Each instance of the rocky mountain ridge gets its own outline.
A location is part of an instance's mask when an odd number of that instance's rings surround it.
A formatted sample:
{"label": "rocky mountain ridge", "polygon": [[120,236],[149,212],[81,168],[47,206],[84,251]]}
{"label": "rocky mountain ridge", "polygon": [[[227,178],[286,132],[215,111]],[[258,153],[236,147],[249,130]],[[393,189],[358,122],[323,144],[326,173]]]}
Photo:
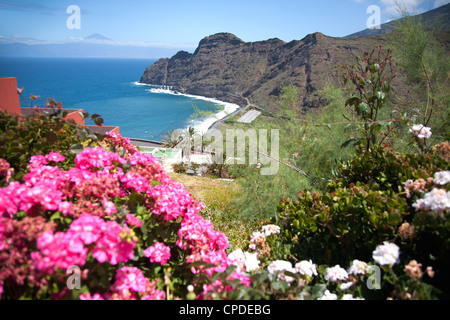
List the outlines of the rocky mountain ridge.
{"label": "rocky mountain ridge", "polygon": [[[171,58],[160,59],[146,69],[139,82],[153,85],[174,87],[178,91],[194,95],[198,95],[238,104],[242,107],[252,104],[270,112],[276,112],[281,89],[288,85],[296,86],[299,90],[300,107],[304,109],[319,107],[322,103],[315,93],[329,84],[338,84],[341,80],[341,71],[335,67],[347,63],[355,63],[355,56],[362,56],[364,52],[370,52],[380,45],[385,48],[399,35],[394,31],[386,34],[374,36],[335,38],[320,33],[313,33],[300,40],[295,40],[288,43],[276,38],[257,42],[245,42],[235,35],[228,33],[220,33],[203,38],[194,53],[180,51]],[[401,73],[398,78],[397,92],[400,96],[409,94],[409,86],[405,86]],[[444,41],[448,48],[450,32],[443,31]]]}
{"label": "rocky mountain ridge", "polygon": [[250,103],[268,110],[275,110],[281,88],[287,85],[293,85],[299,88],[299,97],[305,107],[316,107],[318,102],[312,94],[329,82],[338,82],[339,75],[334,66],[350,61],[354,55],[361,55],[364,51],[371,50],[378,44],[385,42],[384,38],[376,37],[362,41],[358,38],[332,38],[319,33],[310,34],[301,40],[287,43],[279,39],[271,39],[264,41],[246,43],[234,35],[227,33],[220,33],[205,38],[201,40],[198,47],[193,54],[183,51],[179,52],[171,58],[160,59],[146,69],[140,81],[142,83],[165,86],[173,86],[176,90],[190,94],[204,96],[234,103],[245,106]]}

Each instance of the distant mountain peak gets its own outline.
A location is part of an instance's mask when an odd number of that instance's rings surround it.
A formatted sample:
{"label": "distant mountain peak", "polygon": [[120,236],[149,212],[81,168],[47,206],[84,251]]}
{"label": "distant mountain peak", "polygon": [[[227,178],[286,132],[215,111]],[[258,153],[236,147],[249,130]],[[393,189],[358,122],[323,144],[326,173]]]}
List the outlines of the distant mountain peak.
{"label": "distant mountain peak", "polygon": [[[443,31],[450,31],[450,3],[442,6],[423,13],[415,16],[420,19],[420,20],[425,27],[431,29],[435,29]],[[378,29],[367,29],[351,34],[346,37],[358,37],[375,36],[389,33],[389,32],[393,31],[398,23],[398,20],[392,20],[380,25]]]}
{"label": "distant mountain peak", "polygon": [[238,45],[243,43],[245,42],[233,34],[224,32],[223,33],[219,33],[206,37],[205,38],[201,40],[200,45],[211,44],[224,44],[222,43]]}
{"label": "distant mountain peak", "polygon": [[113,41],[113,40],[106,37],[100,34],[96,33],[95,33],[83,39],[86,40],[96,40],[109,41]]}

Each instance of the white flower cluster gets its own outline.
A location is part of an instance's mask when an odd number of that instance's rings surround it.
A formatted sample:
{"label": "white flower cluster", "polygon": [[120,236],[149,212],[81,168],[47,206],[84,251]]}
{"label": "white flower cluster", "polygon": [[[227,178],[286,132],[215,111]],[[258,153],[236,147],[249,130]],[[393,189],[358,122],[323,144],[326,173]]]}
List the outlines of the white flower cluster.
{"label": "white flower cluster", "polygon": [[414,136],[420,139],[427,139],[431,138],[432,135],[431,128],[427,127],[423,126],[425,125],[417,124],[419,125],[415,125],[410,129],[409,130],[409,134]]}
{"label": "white flower cluster", "polygon": [[369,267],[368,267],[367,263],[354,259],[356,260],[353,260],[352,264],[347,271],[349,273],[347,274],[356,275],[363,274],[367,273]]}
{"label": "white flower cluster", "polygon": [[326,274],[324,278],[327,281],[335,282],[345,280],[348,278],[348,274],[346,270],[340,267],[340,265],[336,265],[335,267],[329,268],[326,269]]}
{"label": "white flower cluster", "polygon": [[314,275],[316,276],[318,275],[317,270],[315,264],[313,264],[312,260],[306,261],[307,260],[303,260],[295,265],[295,269],[297,273],[311,277]]}
{"label": "white flower cluster", "polygon": [[269,273],[274,274],[278,274],[277,280],[281,280],[285,281],[290,284],[294,279],[293,277],[285,275],[283,271],[287,271],[294,274],[299,274],[310,277],[319,275],[318,274],[315,264],[310,260],[309,261],[305,260],[297,263],[294,268],[289,261],[281,260],[276,260],[271,263],[268,267]]}
{"label": "white flower cluster", "polygon": [[[294,277],[285,274],[286,271],[291,273],[309,277],[318,276],[318,272],[315,264],[310,260],[304,260],[296,263],[294,267],[292,266],[291,262],[283,260],[275,260],[268,267],[269,274],[277,274],[277,281],[285,281],[286,283],[290,283],[294,281]],[[339,282],[348,280],[349,275],[355,275],[366,274],[370,268],[367,263],[354,259],[348,270],[346,270],[338,265],[326,269],[326,273],[324,279],[331,282]],[[322,296],[317,299],[319,300],[338,300],[338,295],[327,290],[326,290]],[[339,288],[342,290],[348,290],[354,284],[351,280],[346,282],[341,282]],[[355,297],[351,294],[344,294],[341,298],[341,300],[363,300],[365,299]]]}
{"label": "white flower cluster", "polygon": [[[336,294],[332,293],[328,290],[326,290],[323,296],[317,299],[318,300],[338,300],[338,296]],[[341,299],[342,300],[364,300],[366,299],[356,297],[356,298],[351,294],[344,294]]]}
{"label": "white flower cluster", "polygon": [[261,243],[265,242],[265,234],[261,232],[257,231],[258,232],[253,232],[252,237],[251,235],[249,249],[254,250],[256,249],[256,245],[257,243]]}
{"label": "white flower cluster", "polygon": [[262,227],[262,231],[266,237],[267,237],[273,234],[279,234],[280,232],[280,227],[272,224],[273,225],[266,225]]}
{"label": "white flower cluster", "polygon": [[239,269],[245,269],[247,273],[259,269],[259,266],[260,262],[257,257],[257,253],[254,253],[244,252],[240,249],[237,249],[228,255],[228,257],[234,265],[238,266]]}
{"label": "white flower cluster", "polygon": [[423,210],[430,210],[440,212],[450,209],[450,192],[443,189],[436,188],[425,194],[424,198],[416,201],[413,205],[416,209],[416,211]]}
{"label": "white flower cluster", "polygon": [[387,242],[383,242],[383,245],[378,245],[372,255],[374,260],[379,264],[382,265],[389,265],[391,266],[399,262],[400,250],[398,246],[396,244]]}
{"label": "white flower cluster", "polygon": [[273,274],[277,274],[277,279],[280,281],[284,281],[288,283],[290,283],[295,279],[291,276],[287,276],[283,273],[286,271],[293,273],[296,273],[296,271],[292,266],[292,265],[289,261],[281,260],[276,260],[271,263],[268,267],[268,269],[269,273]]}
{"label": "white flower cluster", "polygon": [[445,185],[449,183],[450,181],[450,171],[442,171],[440,172],[436,172],[434,176],[434,183],[440,185]]}
{"label": "white flower cluster", "polygon": [[255,250],[258,243],[264,243],[266,238],[273,234],[279,234],[280,232],[280,227],[272,224],[273,225],[266,225],[262,227],[261,231],[259,231],[253,232],[252,237],[251,235],[249,249],[254,250]]}

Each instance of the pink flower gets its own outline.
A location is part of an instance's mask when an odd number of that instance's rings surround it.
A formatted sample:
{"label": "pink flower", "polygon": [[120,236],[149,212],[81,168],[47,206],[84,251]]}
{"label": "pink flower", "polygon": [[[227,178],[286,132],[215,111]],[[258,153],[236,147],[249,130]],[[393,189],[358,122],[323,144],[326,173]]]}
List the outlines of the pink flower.
{"label": "pink flower", "polygon": [[31,210],[35,205],[41,205],[44,209],[49,211],[58,210],[60,204],[62,200],[63,195],[61,191],[56,189],[53,183],[49,182],[43,182],[39,183],[32,187],[22,191],[20,195],[20,209],[27,212]]}
{"label": "pink flower", "polygon": [[65,160],[65,157],[60,154],[61,153],[54,152],[50,152],[45,158],[49,161],[57,162],[61,162]]}
{"label": "pink flower", "polygon": [[9,181],[14,171],[14,168],[10,168],[10,164],[4,159],[0,158],[0,179],[2,179],[4,178],[6,183],[9,183]]}
{"label": "pink flower", "polygon": [[120,150],[122,148],[127,151],[128,154],[132,155],[137,152],[138,152],[138,148],[133,144],[131,142],[129,138],[125,137],[123,137],[119,134],[117,134],[113,132],[107,132],[105,135],[104,141],[106,141],[113,145],[116,149]]}
{"label": "pink flower", "polygon": [[115,277],[115,282],[112,289],[117,291],[124,290],[132,290],[135,292],[143,292],[146,290],[147,282],[148,281],[143,274],[141,270],[135,267],[123,267],[117,271]]}
{"label": "pink flower", "polygon": [[113,202],[109,201],[108,200],[104,198],[102,201],[102,204],[105,210],[105,214],[106,212],[107,216],[110,216],[112,214],[117,212],[117,210]]}
{"label": "pink flower", "polygon": [[133,215],[129,214],[127,214],[126,217],[126,223],[129,225],[131,225],[139,228],[142,227],[142,223],[141,220]]}
{"label": "pink flower", "polygon": [[124,183],[124,187],[128,189],[134,189],[138,192],[145,192],[150,186],[148,180],[137,173],[132,172],[128,172],[119,180]]}
{"label": "pink flower", "polygon": [[2,215],[12,217],[16,213],[19,211],[20,194],[27,188],[23,186],[18,182],[12,182],[6,187],[0,189],[0,216]]}
{"label": "pink flower", "polygon": [[40,155],[35,155],[30,158],[30,165],[32,168],[36,168],[46,164],[48,164],[48,162],[46,158],[44,156]]}
{"label": "pink flower", "polygon": [[104,299],[100,294],[96,293],[95,293],[92,297],[90,293],[84,294],[86,293],[81,293],[79,297],[80,300],[104,300]]}
{"label": "pink flower", "polygon": [[166,264],[167,262],[170,258],[170,247],[166,246],[163,243],[157,242],[154,245],[146,249],[143,253],[146,257],[150,258],[150,262],[158,262],[162,265]]}
{"label": "pink flower", "polygon": [[68,231],[75,235],[77,237],[82,240],[85,245],[89,245],[97,241],[102,235],[102,231],[106,224],[106,222],[100,218],[89,214],[84,214],[72,222]]}
{"label": "pink flower", "polygon": [[72,203],[70,202],[64,201],[59,203],[58,209],[64,216],[71,215],[72,211]]}
{"label": "pink flower", "polygon": [[92,168],[102,168],[107,166],[111,166],[115,162],[117,162],[125,165],[126,161],[117,154],[112,152],[107,151],[104,149],[99,147],[91,148],[88,147],[76,156],[75,160],[76,168],[80,169],[85,170]]}
{"label": "pink flower", "polygon": [[38,270],[45,272],[52,275],[56,270],[58,268],[65,270],[72,265],[82,266],[85,264],[88,251],[84,246],[82,241],[75,235],[71,233],[67,233],[59,232],[54,234],[50,231],[46,231],[36,240],[38,251],[31,253],[31,257],[35,264]]}
{"label": "pink flower", "polygon": [[96,241],[96,246],[93,250],[92,255],[101,263],[109,261],[111,265],[116,265],[117,263],[126,262],[134,257],[133,251],[137,239],[130,238],[130,231],[126,225],[123,229],[117,222],[111,221],[102,226],[102,236]]}
{"label": "pink flower", "polygon": [[165,300],[165,292],[160,290],[155,290],[154,292],[143,297],[142,298],[141,300]]}
{"label": "pink flower", "polygon": [[187,209],[191,206],[193,201],[191,196],[184,188],[181,183],[174,183],[167,185],[156,185],[153,189],[146,192],[155,199],[153,213],[157,214],[161,214],[164,216],[164,220],[175,220],[179,217],[184,215]]}

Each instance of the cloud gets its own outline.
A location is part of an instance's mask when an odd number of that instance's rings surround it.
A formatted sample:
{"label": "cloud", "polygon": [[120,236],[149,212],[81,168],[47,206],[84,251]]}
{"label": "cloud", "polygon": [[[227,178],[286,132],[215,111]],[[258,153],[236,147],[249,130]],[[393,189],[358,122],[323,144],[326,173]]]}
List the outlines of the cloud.
{"label": "cloud", "polygon": [[159,42],[150,42],[128,41],[103,40],[95,39],[87,39],[79,37],[70,37],[66,39],[59,41],[53,41],[30,38],[24,37],[17,35],[10,37],[5,37],[0,34],[0,43],[18,43],[30,45],[41,45],[64,44],[74,44],[78,43],[83,44],[88,44],[107,45],[121,47],[132,47],[155,48],[178,49],[182,48],[185,50],[189,50],[197,48],[197,44],[193,43],[181,43]]}
{"label": "cloud", "polygon": [[434,7],[435,8],[437,8],[447,4],[450,3],[450,0],[435,0]]}
{"label": "cloud", "polygon": [[392,16],[396,16],[400,14],[402,10],[406,10],[408,13],[413,14],[417,14],[422,13],[425,11],[419,7],[425,1],[423,0],[380,0],[381,4],[384,5],[384,14]]}
{"label": "cloud", "polygon": [[14,1],[6,0],[0,0],[0,10],[18,11],[25,12],[38,12],[42,14],[50,14],[62,10],[62,7],[58,7],[50,6],[46,5],[41,2],[38,2],[26,0],[18,0]]}

